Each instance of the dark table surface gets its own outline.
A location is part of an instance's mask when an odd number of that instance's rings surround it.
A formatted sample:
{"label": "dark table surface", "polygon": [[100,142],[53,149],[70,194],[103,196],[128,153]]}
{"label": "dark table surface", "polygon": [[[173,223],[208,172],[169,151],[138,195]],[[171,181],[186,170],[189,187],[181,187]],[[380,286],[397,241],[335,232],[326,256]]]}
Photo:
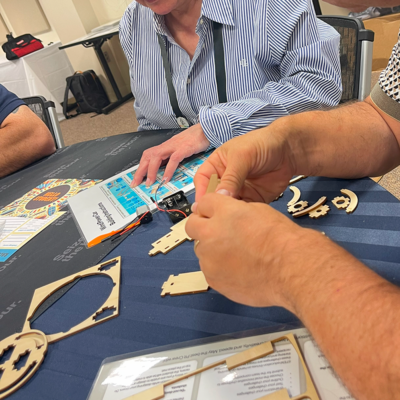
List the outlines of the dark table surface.
{"label": "dark table surface", "polygon": [[[168,232],[171,224],[165,214],[156,213],[152,223],[141,227],[110,253],[105,259],[122,256],[120,315],[102,324],[50,345],[43,364],[33,378],[9,399],[38,399],[42,400],[85,399],[88,395],[95,376],[104,358],[169,344],[216,335],[281,324],[298,324],[297,319],[287,311],[278,307],[256,309],[231,302],[213,290],[202,294],[160,298],[161,287],[170,275],[199,270],[192,243],[185,243],[166,255],[148,256],[152,243]],[[344,247],[378,273],[395,284],[400,283],[400,204],[398,200],[370,179],[349,181],[324,178],[308,178],[295,185],[301,190],[303,199],[313,202],[325,195],[331,200],[340,194],[340,189],[346,188],[352,190],[358,195],[360,203],[354,214],[349,215],[331,205],[331,213],[318,220],[313,220],[306,216],[296,220],[300,225],[320,230]],[[129,167],[138,161],[142,150],[168,138],[164,132],[123,135],[76,145],[62,150],[49,159],[0,181],[0,205],[4,206],[48,178],[78,178],[105,179]],[[93,277],[82,280],[43,314],[31,327],[49,333],[65,331],[90,315],[101,306],[111,290],[111,281],[106,278]],[[287,203],[293,196],[288,189],[282,198],[272,205],[286,215]],[[9,285],[16,288],[25,275],[21,274],[15,280],[10,272]],[[3,318],[0,322],[0,335],[6,331],[7,319]],[[43,237],[41,233],[32,242],[40,248]],[[63,241],[62,234],[55,231],[53,241]],[[52,264],[47,268],[58,268]],[[13,272],[12,265],[7,268]]]}

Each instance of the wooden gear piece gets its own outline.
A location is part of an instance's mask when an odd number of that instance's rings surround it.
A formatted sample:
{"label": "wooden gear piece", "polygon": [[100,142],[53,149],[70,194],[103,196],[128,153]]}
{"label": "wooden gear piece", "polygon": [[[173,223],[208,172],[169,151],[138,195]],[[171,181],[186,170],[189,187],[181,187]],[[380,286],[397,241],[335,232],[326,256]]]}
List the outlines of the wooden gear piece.
{"label": "wooden gear piece", "polygon": [[358,205],[358,199],[357,195],[353,192],[347,189],[342,189],[341,192],[342,194],[347,195],[350,199],[350,203],[348,207],[347,206],[346,211],[348,214],[354,212]]}
{"label": "wooden gear piece", "polygon": [[139,393],[126,398],[123,400],[157,400],[162,399],[165,395],[164,391],[166,387],[196,375],[203,372],[214,368],[225,363],[229,371],[236,368],[274,353],[274,348],[273,344],[284,340],[288,340],[292,344],[296,351],[302,364],[305,374],[307,391],[303,394],[295,397],[291,399],[286,389],[283,389],[258,399],[259,400],[320,400],[302,355],[296,340],[293,334],[289,334],[279,338],[262,344],[219,361],[163,383]]}
{"label": "wooden gear piece", "polygon": [[210,178],[210,179],[206,192],[206,194],[210,193],[214,193],[221,180],[219,179],[217,174],[213,174]]}
{"label": "wooden gear piece", "polygon": [[294,204],[289,206],[288,208],[288,212],[290,213],[294,213],[299,212],[307,208],[308,206],[308,202],[306,201],[300,201]]}
{"label": "wooden gear piece", "polygon": [[149,253],[150,256],[154,256],[160,253],[166,254],[181,244],[186,241],[192,241],[194,240],[187,235],[185,228],[188,219],[186,218],[178,223],[171,227],[171,232],[161,238],[156,242],[152,243],[153,249]]}
{"label": "wooden gear piece", "polygon": [[[48,341],[46,335],[42,332],[35,330],[15,334],[0,342],[0,399],[3,399],[15,392],[25,384],[35,373],[38,370],[44,359],[48,348]],[[1,358],[7,350],[12,352],[8,360],[2,363]],[[16,365],[22,357],[26,357],[25,364],[18,369]]]}
{"label": "wooden gear piece", "polygon": [[301,194],[300,190],[296,187],[294,186],[290,186],[289,189],[293,192],[294,196],[293,197],[287,204],[288,208],[289,207],[295,204],[300,200]]}
{"label": "wooden gear piece", "polygon": [[[77,279],[95,275],[106,276],[112,279],[114,285],[108,298],[101,308],[88,318],[68,331],[55,334],[46,335],[48,342],[52,343],[74,334],[92,327],[113,318],[117,317],[119,313],[120,281],[121,271],[121,256],[113,259],[80,272],[40,288],[35,291],[28,313],[26,321],[23,328],[23,332],[30,331],[30,321],[39,307],[54,293],[66,285]],[[96,318],[107,310],[114,310],[113,314],[96,321]]]}
{"label": "wooden gear piece", "polygon": [[178,276],[170,275],[168,281],[163,284],[162,289],[161,297],[164,297],[168,294],[172,296],[188,294],[207,292],[209,288],[209,286],[202,271],[197,272],[180,274]]}
{"label": "wooden gear piece", "polygon": [[322,217],[323,216],[327,215],[330,210],[329,206],[327,205],[323,205],[318,208],[314,210],[309,213],[309,217],[313,219],[318,219]]}
{"label": "wooden gear piece", "polygon": [[327,201],[327,197],[325,196],[323,197],[322,197],[313,205],[301,211],[297,212],[294,214],[293,215],[294,218],[300,217],[306,215],[315,210],[321,206]]}
{"label": "wooden gear piece", "polygon": [[339,209],[345,209],[349,206],[350,202],[350,199],[347,197],[342,196],[338,196],[333,199],[332,202],[338,210]]}

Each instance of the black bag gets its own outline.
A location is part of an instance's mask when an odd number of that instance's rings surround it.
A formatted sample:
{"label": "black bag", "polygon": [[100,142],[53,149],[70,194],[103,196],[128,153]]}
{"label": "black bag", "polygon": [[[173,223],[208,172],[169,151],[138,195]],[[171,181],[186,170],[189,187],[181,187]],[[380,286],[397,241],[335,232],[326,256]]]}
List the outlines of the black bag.
{"label": "black bag", "polygon": [[[90,113],[94,112],[101,114],[103,109],[110,104],[108,97],[97,75],[93,70],[82,72],[76,72],[73,76],[66,78],[67,84],[64,98],[63,109],[64,116],[68,119],[75,117],[82,113]],[[67,107],[68,105],[68,97],[70,89],[75,98],[78,106],[77,113],[73,115],[68,115]]]}
{"label": "black bag", "polygon": [[15,38],[10,33],[7,37],[7,42],[2,45],[2,48],[5,53],[8,60],[15,60],[20,58],[26,55],[41,49],[44,47],[41,41],[30,34],[25,34]]}

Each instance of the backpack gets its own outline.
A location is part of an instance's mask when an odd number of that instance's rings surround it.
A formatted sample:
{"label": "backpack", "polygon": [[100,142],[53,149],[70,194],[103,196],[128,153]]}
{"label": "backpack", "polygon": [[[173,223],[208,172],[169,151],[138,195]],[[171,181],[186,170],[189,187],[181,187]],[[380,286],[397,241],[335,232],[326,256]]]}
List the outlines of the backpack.
{"label": "backpack", "polygon": [[[103,109],[110,104],[108,97],[96,73],[92,69],[84,72],[77,72],[72,76],[66,79],[67,84],[64,97],[63,110],[64,116],[68,119],[75,117],[82,113],[89,113],[96,112],[97,114],[101,114]],[[69,90],[71,91],[76,100],[78,107],[77,113],[73,115],[68,115],[68,111],[67,111]]]}
{"label": "backpack", "polygon": [[41,41],[30,34],[25,34],[14,38],[12,34],[8,34],[7,37],[7,41],[2,46],[2,48],[5,53],[8,60],[15,60],[41,49],[44,47]]}

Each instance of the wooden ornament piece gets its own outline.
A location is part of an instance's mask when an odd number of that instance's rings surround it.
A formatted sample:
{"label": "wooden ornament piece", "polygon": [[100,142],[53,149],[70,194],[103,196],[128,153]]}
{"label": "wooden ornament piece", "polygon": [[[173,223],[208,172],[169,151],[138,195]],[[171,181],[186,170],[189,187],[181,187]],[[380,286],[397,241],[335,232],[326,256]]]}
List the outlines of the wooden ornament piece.
{"label": "wooden ornament piece", "polygon": [[[15,334],[7,338],[0,342],[0,399],[4,399],[22,387],[35,373],[39,368],[43,361],[48,347],[48,341],[44,333],[36,330],[32,330],[26,332]],[[6,351],[13,351],[7,361],[2,362],[1,359]],[[26,357],[25,365],[17,369],[16,365],[22,357]]]}
{"label": "wooden ornament piece", "polygon": [[290,186],[289,189],[293,192],[294,196],[293,197],[287,204],[288,208],[289,207],[295,204],[300,200],[301,194],[300,190],[296,187],[294,186]]}
{"label": "wooden ornament piece", "polygon": [[309,217],[313,219],[318,219],[322,217],[323,216],[327,215],[330,210],[329,206],[325,205],[323,205],[318,208],[314,210],[309,213]]}
{"label": "wooden ornament piece", "polygon": [[283,389],[258,399],[261,400],[320,400],[296,340],[293,334],[289,334],[277,339],[262,344],[232,356],[196,370],[156,386],[134,395],[125,398],[125,400],[157,400],[162,399],[165,395],[164,391],[166,387],[196,375],[203,372],[214,368],[225,363],[229,371],[236,368],[266,356],[274,352],[274,348],[273,344],[284,340],[288,340],[292,344],[296,351],[303,367],[306,380],[306,385],[307,389],[305,393],[291,399],[286,389]]}
{"label": "wooden ornament piece", "polygon": [[347,197],[342,196],[338,196],[333,199],[332,202],[338,210],[339,209],[345,209],[349,206],[350,202],[350,199]]}
{"label": "wooden ornament piece", "polygon": [[160,253],[166,254],[181,244],[186,241],[193,241],[193,239],[188,236],[186,232],[185,228],[187,221],[187,217],[178,223],[171,227],[172,232],[159,239],[157,242],[152,243],[153,249],[149,253],[150,256],[154,256]]}
{"label": "wooden ornament piece", "polygon": [[307,176],[303,175],[299,175],[301,176],[298,176],[294,178],[289,181],[289,184],[293,184],[298,182],[303,179],[307,178]]}
{"label": "wooden ornament piece", "polygon": [[[108,298],[102,307],[91,316],[79,324],[68,331],[55,334],[46,335],[48,343],[52,343],[99,324],[116,317],[119,315],[120,280],[121,272],[121,256],[103,263],[95,266],[40,288],[35,291],[28,313],[26,321],[23,328],[23,332],[30,331],[30,321],[37,310],[43,303],[47,299],[54,293],[63,287],[79,278],[83,278],[94,275],[107,276],[112,279],[114,286]],[[97,320],[95,319],[107,310],[113,310],[113,314]]]}
{"label": "wooden ornament piece", "polygon": [[172,296],[188,294],[199,293],[206,292],[209,288],[209,286],[202,271],[197,272],[180,274],[178,276],[170,275],[168,281],[163,284],[162,289],[161,297],[164,297],[168,294]]}
{"label": "wooden ornament piece", "polygon": [[206,194],[210,193],[214,193],[221,180],[219,179],[217,174],[213,174],[210,178],[210,179],[206,192]]}
{"label": "wooden ornament piece", "polygon": [[327,197],[325,196],[323,197],[322,197],[313,205],[301,211],[294,213],[293,216],[295,218],[303,216],[308,214],[313,211],[317,209],[321,206],[327,201]]}
{"label": "wooden ornament piece", "polygon": [[353,192],[349,190],[345,189],[343,189],[342,188],[341,193],[347,195],[350,199],[350,203],[346,210],[347,213],[353,213],[357,207],[358,205],[358,199],[357,195]]}

